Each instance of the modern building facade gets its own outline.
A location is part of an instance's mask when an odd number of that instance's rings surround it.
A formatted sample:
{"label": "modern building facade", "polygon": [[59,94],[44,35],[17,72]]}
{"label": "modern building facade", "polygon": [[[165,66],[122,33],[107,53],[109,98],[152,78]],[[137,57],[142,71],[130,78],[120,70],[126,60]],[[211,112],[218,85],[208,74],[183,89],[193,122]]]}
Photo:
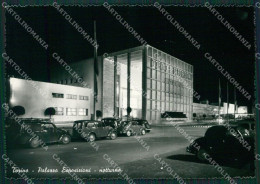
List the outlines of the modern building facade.
{"label": "modern building facade", "polygon": [[[209,104],[208,100],[206,103],[193,103],[193,114],[197,114],[194,116],[198,117],[196,118],[203,117],[203,115],[206,115],[206,117],[214,116],[216,117],[220,112],[220,115],[228,115],[226,114],[233,115],[235,114],[236,119],[238,117],[244,117],[248,115],[248,110],[247,106],[237,106],[235,111],[235,105],[231,103],[229,103],[229,105],[225,102],[224,102],[220,104],[220,108],[216,105]],[[219,109],[219,113],[218,111]]]}
{"label": "modern building facade", "polygon": [[25,110],[25,114],[20,116],[20,118],[49,118],[49,115],[45,114],[46,109],[51,107],[55,108],[55,114],[51,117],[54,123],[67,122],[72,122],[76,120],[81,120],[90,119],[91,108],[92,100],[91,95],[92,89],[72,86],[58,84],[42,82],[34,81],[29,81],[22,79],[14,78],[10,78],[8,83],[10,84],[9,88],[10,92],[9,95],[9,105],[11,108],[17,106],[22,106]]}
{"label": "modern building facade", "polygon": [[[96,106],[96,110],[102,111],[103,117],[114,116],[122,117],[127,115],[127,106],[132,108],[131,116],[139,118],[143,118],[155,123],[160,121],[164,112],[180,112],[186,115],[187,119],[192,119],[193,90],[193,66],[151,46],[146,45],[112,53],[106,53],[102,56],[98,57],[98,66],[99,70],[98,81],[98,96]],[[88,59],[70,65],[76,73],[81,76],[83,80],[90,84],[89,86],[93,89],[94,69],[93,59]],[[72,76],[61,67],[61,72],[53,71],[51,78],[53,83],[60,83],[66,81],[73,81]],[[76,82],[68,83],[66,85],[81,85]]]}
{"label": "modern building facade", "polygon": [[210,103],[193,103],[193,113],[196,118],[202,118],[204,114],[207,117],[217,116],[220,112],[220,114],[223,114],[224,110],[223,105],[222,107],[221,105],[219,110],[218,106],[209,104]]}

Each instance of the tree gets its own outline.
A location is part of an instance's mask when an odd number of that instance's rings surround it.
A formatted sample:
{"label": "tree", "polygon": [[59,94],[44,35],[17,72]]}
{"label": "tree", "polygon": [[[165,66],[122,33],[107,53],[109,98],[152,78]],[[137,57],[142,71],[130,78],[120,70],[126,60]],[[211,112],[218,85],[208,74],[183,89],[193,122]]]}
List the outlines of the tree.
{"label": "tree", "polygon": [[96,117],[98,118],[102,117],[102,111],[98,110],[96,112]]}
{"label": "tree", "polygon": [[55,108],[51,107],[50,107],[46,109],[44,113],[45,115],[49,115],[51,119],[51,116],[56,114],[56,112]]}
{"label": "tree", "polygon": [[127,115],[130,116],[131,111],[132,113],[132,108],[131,107],[127,107]]}
{"label": "tree", "polygon": [[14,106],[12,109],[12,111],[18,116],[26,114],[25,113],[25,108],[22,106]]}

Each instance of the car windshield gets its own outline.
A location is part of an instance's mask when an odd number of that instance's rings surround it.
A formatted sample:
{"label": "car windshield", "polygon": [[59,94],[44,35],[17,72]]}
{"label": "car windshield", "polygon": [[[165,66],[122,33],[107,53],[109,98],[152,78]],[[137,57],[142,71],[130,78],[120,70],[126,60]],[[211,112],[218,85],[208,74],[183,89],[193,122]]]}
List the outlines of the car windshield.
{"label": "car windshield", "polygon": [[54,130],[54,126],[51,124],[41,124],[41,127],[42,131],[51,132],[55,131]]}
{"label": "car windshield", "polygon": [[85,124],[85,127],[90,128],[91,128],[95,126],[95,122],[89,122]]}
{"label": "car windshield", "polygon": [[125,121],[121,123],[121,126],[125,126],[129,124],[130,122]]}
{"label": "car windshield", "polygon": [[[43,124],[39,123],[28,123],[24,122],[24,124],[28,125],[33,132],[41,131],[41,125]],[[22,125],[22,132],[24,128],[23,127]]]}
{"label": "car windshield", "polygon": [[73,127],[77,129],[81,129],[82,127],[82,122],[78,122],[73,124],[75,125]]}
{"label": "car windshield", "polygon": [[114,120],[110,119],[104,119],[101,121],[107,125],[109,125],[114,124]]}
{"label": "car windshield", "polygon": [[240,125],[236,127],[236,129],[239,133],[241,135],[244,137],[248,137],[250,135],[249,128],[249,124],[242,124],[244,125]]}
{"label": "car windshield", "polygon": [[205,136],[206,137],[210,139],[216,139],[225,137],[227,135],[227,131],[226,127],[222,126],[215,126],[210,128],[206,131]]}

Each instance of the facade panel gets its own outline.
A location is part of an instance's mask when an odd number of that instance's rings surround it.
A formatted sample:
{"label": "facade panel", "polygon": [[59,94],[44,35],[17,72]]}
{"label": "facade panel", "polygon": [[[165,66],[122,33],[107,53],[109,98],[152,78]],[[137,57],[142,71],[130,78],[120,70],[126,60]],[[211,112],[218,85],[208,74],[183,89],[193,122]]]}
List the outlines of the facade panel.
{"label": "facade panel", "polygon": [[103,92],[104,90],[103,97],[103,116],[106,117],[113,117],[114,113],[114,75],[114,65],[115,63],[110,60],[106,59],[104,59],[103,62],[103,75],[107,77],[104,77],[103,80]]}
{"label": "facade panel", "polygon": [[[52,107],[56,110],[56,114],[51,117],[54,123],[59,123],[72,122],[76,120],[86,120],[90,119],[90,115],[87,111],[92,111],[92,99],[90,97],[92,93],[92,89],[73,86],[42,82],[34,81],[28,81],[23,79],[13,78],[9,78],[10,88],[10,99],[9,106],[12,107],[17,106],[21,106],[25,108],[25,114],[18,117],[22,118],[48,118],[50,117],[45,115],[45,110],[50,107]],[[80,99],[79,96],[83,96],[88,97],[82,100]],[[74,98],[67,98],[68,96]]]}
{"label": "facade panel", "polygon": [[147,119],[154,121],[160,121],[160,113],[165,111],[182,112],[186,115],[188,119],[192,119],[192,106],[193,100],[191,95],[193,88],[192,84],[193,82],[193,74],[191,71],[192,66],[155,48],[148,46],[147,59],[147,78],[148,92],[152,94],[152,105],[147,107],[147,111],[157,112],[149,118],[147,115]]}

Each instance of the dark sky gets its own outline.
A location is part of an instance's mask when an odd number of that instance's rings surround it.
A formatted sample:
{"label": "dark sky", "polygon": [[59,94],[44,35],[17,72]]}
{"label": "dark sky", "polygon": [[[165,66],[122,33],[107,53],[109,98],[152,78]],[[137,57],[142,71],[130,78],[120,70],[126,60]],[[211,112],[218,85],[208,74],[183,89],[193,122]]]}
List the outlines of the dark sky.
{"label": "dark sky", "polygon": [[[215,16],[210,13],[208,9],[199,7],[194,8],[180,7],[166,7],[168,12],[201,44],[201,48],[199,52],[155,7],[114,7],[123,18],[146,40],[148,44],[168,53],[194,66],[194,90],[200,94],[202,101],[207,99],[211,102],[218,102],[218,77],[222,81],[223,101],[226,101],[226,85],[227,81],[211,63],[204,58],[204,53],[208,52],[254,97],[254,37],[253,8],[242,7],[216,8],[238,31],[253,46],[249,50],[225,27],[219,22]],[[91,44],[80,35],[74,27],[53,7],[22,7],[24,8],[13,8],[49,45],[49,51],[47,51],[29,34],[25,30],[14,18],[7,13],[6,16],[7,21],[6,25],[7,45],[6,50],[9,56],[27,72],[32,79],[49,82],[49,68],[58,64],[52,59],[51,54],[56,51],[67,63],[76,62],[93,56],[93,48]],[[113,52],[141,45],[134,36],[129,33],[104,7],[63,7],[77,23],[81,25],[87,33],[93,36],[93,20],[96,19],[97,23],[97,37],[99,45],[98,54]],[[251,106],[253,99],[249,102],[241,93],[237,92],[238,105],[246,105]],[[233,86],[230,85],[230,101],[233,102]],[[10,74],[17,76],[12,69],[7,69]]]}

